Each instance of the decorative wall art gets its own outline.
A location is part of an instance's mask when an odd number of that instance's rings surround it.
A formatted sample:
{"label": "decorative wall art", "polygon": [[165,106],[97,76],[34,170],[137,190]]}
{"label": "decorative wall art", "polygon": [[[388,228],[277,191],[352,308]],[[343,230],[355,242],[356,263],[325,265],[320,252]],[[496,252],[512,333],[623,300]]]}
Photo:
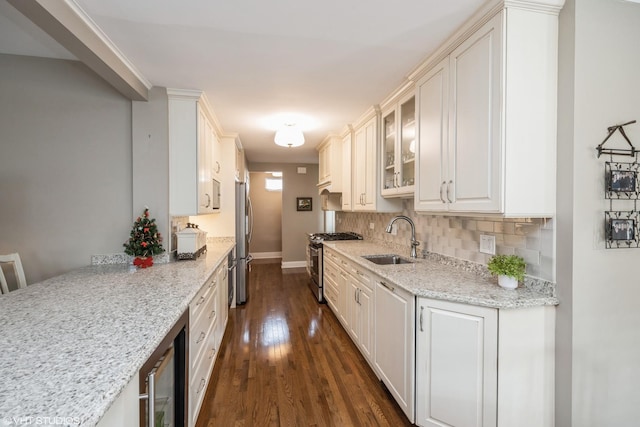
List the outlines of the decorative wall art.
{"label": "decorative wall art", "polygon": [[[607,136],[601,144],[597,146],[598,158],[603,154],[609,154],[610,160],[605,163],[604,185],[605,199],[609,200],[609,210],[605,212],[604,224],[605,236],[605,245],[606,249],[635,248],[640,247],[640,215],[637,204],[640,199],[640,164],[638,160],[638,151],[633,145],[627,136],[623,127],[637,122],[634,120],[623,124],[609,127]],[[630,148],[604,148],[605,144],[615,132],[619,132]],[[632,157],[636,160],[630,162],[614,162],[614,156],[623,156]],[[614,209],[614,204],[619,208],[625,208],[628,210]]]}
{"label": "decorative wall art", "polygon": [[297,211],[312,211],[312,198],[310,197],[297,197],[296,200]]}

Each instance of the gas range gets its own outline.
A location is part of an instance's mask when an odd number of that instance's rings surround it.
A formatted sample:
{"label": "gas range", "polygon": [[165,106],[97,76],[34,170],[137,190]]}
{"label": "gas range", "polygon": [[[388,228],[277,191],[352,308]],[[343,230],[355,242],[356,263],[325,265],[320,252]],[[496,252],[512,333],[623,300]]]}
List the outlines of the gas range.
{"label": "gas range", "polygon": [[325,302],[323,288],[324,284],[323,273],[323,242],[331,241],[350,240],[363,240],[362,236],[353,232],[341,232],[339,233],[313,233],[308,236],[309,242],[306,253],[307,257],[307,269],[310,276],[309,285],[314,295],[319,302]]}
{"label": "gas range", "polygon": [[361,235],[354,232],[340,232],[336,233],[314,233],[309,235],[309,242],[312,244],[321,245],[325,241],[353,240],[362,240],[363,238]]}

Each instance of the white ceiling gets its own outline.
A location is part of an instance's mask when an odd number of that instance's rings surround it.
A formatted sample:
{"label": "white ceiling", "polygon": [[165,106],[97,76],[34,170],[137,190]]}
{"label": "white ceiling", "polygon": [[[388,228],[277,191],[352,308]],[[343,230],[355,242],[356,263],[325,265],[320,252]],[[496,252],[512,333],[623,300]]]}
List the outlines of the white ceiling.
{"label": "white ceiling", "polygon": [[[192,0],[185,2],[162,0],[75,0],[134,65],[155,86],[205,90],[225,132],[238,132],[250,162],[318,162],[315,147],[328,133],[340,133],[346,124],[353,122],[369,107],[380,102],[403,82],[404,77],[480,7],[484,0],[325,0],[314,2],[295,0],[236,0],[232,1]],[[4,1],[0,0],[0,52],[66,58],[73,57]],[[293,114],[304,131],[307,143],[301,148],[281,148],[272,143],[275,129],[268,119],[279,114]]]}

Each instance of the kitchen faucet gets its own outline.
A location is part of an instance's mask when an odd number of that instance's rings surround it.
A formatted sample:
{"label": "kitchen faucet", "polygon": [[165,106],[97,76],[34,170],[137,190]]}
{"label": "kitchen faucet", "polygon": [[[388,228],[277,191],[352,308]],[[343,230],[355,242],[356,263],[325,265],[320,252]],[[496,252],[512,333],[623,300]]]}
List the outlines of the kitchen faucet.
{"label": "kitchen faucet", "polygon": [[414,223],[411,218],[403,215],[399,215],[391,219],[385,230],[387,233],[391,233],[392,229],[392,225],[398,220],[403,219],[410,223],[411,229],[411,249],[410,258],[417,258],[417,247],[419,246],[420,242],[415,239],[415,227]]}

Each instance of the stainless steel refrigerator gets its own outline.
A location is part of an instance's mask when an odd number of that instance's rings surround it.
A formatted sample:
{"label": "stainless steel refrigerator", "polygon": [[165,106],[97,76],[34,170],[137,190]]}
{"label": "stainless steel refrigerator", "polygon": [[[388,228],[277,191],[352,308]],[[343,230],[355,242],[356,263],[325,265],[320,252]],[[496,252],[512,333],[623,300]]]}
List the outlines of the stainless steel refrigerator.
{"label": "stainless steel refrigerator", "polygon": [[246,303],[249,295],[249,279],[250,263],[252,258],[249,252],[249,247],[253,226],[253,214],[251,202],[248,193],[248,187],[247,183],[236,183],[236,257],[237,261],[236,272],[236,304],[242,304]]}

